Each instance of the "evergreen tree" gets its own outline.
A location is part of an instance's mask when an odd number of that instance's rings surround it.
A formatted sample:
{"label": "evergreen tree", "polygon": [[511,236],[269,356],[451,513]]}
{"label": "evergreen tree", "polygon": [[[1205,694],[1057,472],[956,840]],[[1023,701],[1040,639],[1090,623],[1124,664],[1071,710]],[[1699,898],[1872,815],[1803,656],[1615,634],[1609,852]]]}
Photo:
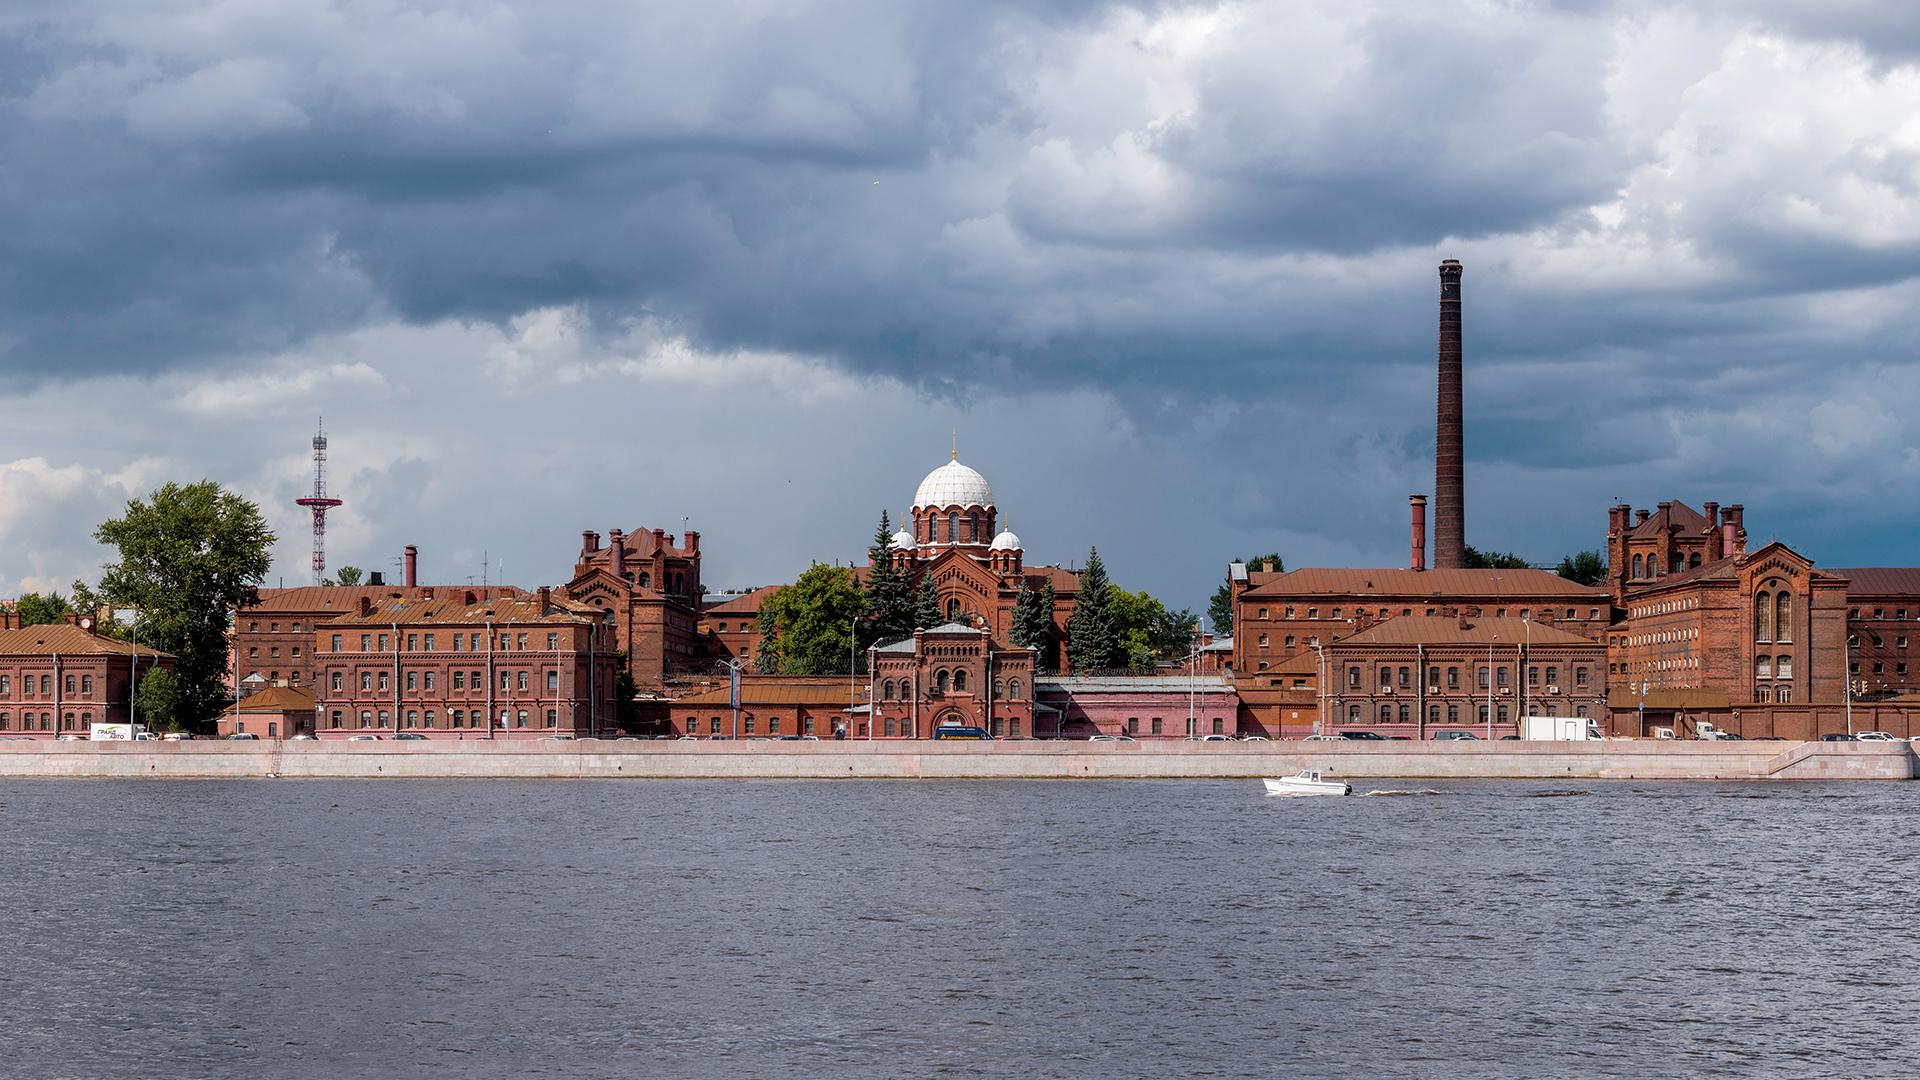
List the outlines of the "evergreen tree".
{"label": "evergreen tree", "polygon": [[1079,593],[1075,610],[1068,623],[1068,657],[1070,669],[1076,672],[1105,670],[1119,666],[1125,661],[1112,610],[1112,588],[1096,548],[1090,550],[1087,566],[1080,574]]}
{"label": "evergreen tree", "polygon": [[923,573],[916,595],[914,621],[914,629],[927,629],[939,625],[944,621],[940,606],[938,594],[930,573]]}
{"label": "evergreen tree", "polygon": [[871,562],[867,578],[862,629],[863,644],[886,643],[910,635],[914,627],[914,599],[904,575],[894,564],[895,551],[887,512],[883,510],[870,554]]}
{"label": "evergreen tree", "polygon": [[754,659],[754,670],[762,674],[778,674],[781,669],[781,656],[777,622],[767,616],[764,600],[759,614],[760,636]]}
{"label": "evergreen tree", "polygon": [[1523,558],[1515,554],[1489,550],[1483,551],[1468,545],[1464,547],[1463,564],[1466,569],[1528,569],[1531,565]]}
{"label": "evergreen tree", "polygon": [[1040,598],[1036,608],[1036,626],[1037,636],[1035,643],[1039,651],[1038,662],[1041,670],[1051,672],[1057,669],[1058,664],[1055,625],[1057,606],[1057,596],[1050,572],[1049,577],[1040,594]]}
{"label": "evergreen tree", "polygon": [[1040,596],[1031,590],[1023,580],[1017,594],[1012,614],[1010,630],[1010,642],[1017,647],[1038,647],[1037,619]]}
{"label": "evergreen tree", "polygon": [[1556,571],[1559,576],[1583,585],[1591,586],[1600,584],[1605,579],[1607,568],[1604,557],[1599,550],[1587,550],[1563,557]]}

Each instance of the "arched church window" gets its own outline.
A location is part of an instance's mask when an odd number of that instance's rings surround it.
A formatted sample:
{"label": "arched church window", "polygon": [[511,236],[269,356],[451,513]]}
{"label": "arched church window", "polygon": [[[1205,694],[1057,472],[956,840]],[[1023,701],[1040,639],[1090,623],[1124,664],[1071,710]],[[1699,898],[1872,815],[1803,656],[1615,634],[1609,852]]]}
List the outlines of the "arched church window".
{"label": "arched church window", "polygon": [[1773,610],[1771,593],[1762,591],[1757,594],[1755,601],[1755,639],[1760,642],[1769,642],[1773,640],[1772,626]]}
{"label": "arched church window", "polygon": [[1643,559],[1641,555],[1636,554],[1633,558],[1632,573],[1633,578],[1638,579],[1644,577],[1644,568]]}
{"label": "arched church window", "polygon": [[[639,586],[645,588],[650,586],[650,574],[643,572],[639,574],[638,581]],[[628,576],[630,580],[633,576],[629,574]]]}
{"label": "arched church window", "polygon": [[995,680],[993,684],[993,696],[996,698],[1005,698],[1005,686],[1003,680]]}
{"label": "arched church window", "polygon": [[892,679],[884,680],[882,698],[884,700],[890,700],[894,698],[895,694],[895,685]]}
{"label": "arched church window", "polygon": [[948,516],[948,523],[947,538],[949,544],[959,542],[959,516],[957,512],[950,512]]}
{"label": "arched church window", "polygon": [[956,691],[964,691],[967,687],[967,673],[965,669],[956,669],[953,674],[953,689]]}
{"label": "arched church window", "polygon": [[1013,700],[1018,700],[1021,696],[1021,684],[1019,678],[1009,680],[1008,684],[1007,697]]}
{"label": "arched church window", "polygon": [[949,681],[949,673],[944,669],[937,672],[935,678],[935,686],[936,692],[943,693],[948,689]]}
{"label": "arched church window", "polygon": [[1780,642],[1790,642],[1792,638],[1792,601],[1790,592],[1783,590],[1776,594],[1775,601],[1774,640]]}

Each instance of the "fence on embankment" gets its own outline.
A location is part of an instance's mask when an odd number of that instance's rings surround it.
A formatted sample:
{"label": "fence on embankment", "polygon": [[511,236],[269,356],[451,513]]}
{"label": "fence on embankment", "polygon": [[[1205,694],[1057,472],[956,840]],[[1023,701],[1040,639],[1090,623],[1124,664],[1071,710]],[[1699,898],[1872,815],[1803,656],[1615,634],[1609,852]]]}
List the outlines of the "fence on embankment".
{"label": "fence on embankment", "polygon": [[1907,744],[1655,741],[1382,743],[996,742],[826,741],[811,743],[619,741],[568,743],[507,741],[86,743],[17,742],[0,745],[0,777],[85,778],[313,778],[1006,779],[1106,779],[1243,778],[1288,775],[1305,768],[1352,779],[1911,780],[1916,775],[1915,756]]}

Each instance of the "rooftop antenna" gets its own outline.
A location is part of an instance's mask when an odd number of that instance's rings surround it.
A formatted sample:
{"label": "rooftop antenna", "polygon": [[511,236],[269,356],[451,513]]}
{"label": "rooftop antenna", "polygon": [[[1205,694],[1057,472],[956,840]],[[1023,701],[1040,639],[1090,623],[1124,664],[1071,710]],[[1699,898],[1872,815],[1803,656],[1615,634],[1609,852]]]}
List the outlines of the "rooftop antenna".
{"label": "rooftop antenna", "polygon": [[342,505],[342,500],[326,496],[325,472],[328,445],[322,418],[317,423],[316,432],[311,442],[314,465],[314,486],[312,496],[295,500],[297,505],[310,508],[312,516],[312,566],[313,582],[316,586],[323,582],[326,565],[325,550],[325,519],[327,510]]}

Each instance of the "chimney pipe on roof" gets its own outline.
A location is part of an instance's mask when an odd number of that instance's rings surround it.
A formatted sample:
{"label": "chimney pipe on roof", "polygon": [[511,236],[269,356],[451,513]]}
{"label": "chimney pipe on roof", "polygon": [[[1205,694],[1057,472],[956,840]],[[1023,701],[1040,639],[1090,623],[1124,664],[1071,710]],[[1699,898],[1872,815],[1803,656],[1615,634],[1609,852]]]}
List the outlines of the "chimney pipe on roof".
{"label": "chimney pipe on roof", "polygon": [[688,529],[685,533],[685,550],[688,555],[696,557],[700,554],[700,532]]}
{"label": "chimney pipe on roof", "polygon": [[1703,513],[1706,520],[1706,550],[1703,556],[1704,562],[1714,562],[1724,557],[1723,535],[1719,525],[1719,503],[1712,501],[1703,502]]}
{"label": "chimney pipe on roof", "polygon": [[1426,567],[1426,496],[1422,494],[1410,495],[1411,516],[1410,569],[1423,571]]}
{"label": "chimney pipe on roof", "polygon": [[1650,512],[1645,509],[1636,509],[1634,512],[1634,520],[1633,524],[1637,527],[1647,521],[1650,516]]}
{"label": "chimney pipe on roof", "polygon": [[417,586],[417,564],[418,550],[417,546],[410,544],[403,549],[404,585],[410,589]]}
{"label": "chimney pipe on roof", "polygon": [[370,571],[365,584],[370,587],[383,587],[385,583],[382,571]]}
{"label": "chimney pipe on roof", "polygon": [[609,529],[608,534],[610,561],[610,569],[615,578],[624,578],[625,570],[624,534],[622,530],[616,529]]}
{"label": "chimney pipe on roof", "polygon": [[1436,467],[1433,566],[1438,569],[1461,568],[1465,563],[1461,281],[1464,267],[1456,260],[1447,259],[1439,265],[1440,289],[1436,431]]}
{"label": "chimney pipe on roof", "polygon": [[581,556],[583,560],[599,550],[599,534],[591,530],[583,530],[582,539]]}
{"label": "chimney pipe on roof", "polygon": [[1746,553],[1746,535],[1743,525],[1743,504],[1732,504],[1722,509],[1722,526],[1725,554],[1734,555],[1741,555]]}
{"label": "chimney pipe on roof", "polygon": [[537,589],[538,614],[542,616],[548,615],[551,597],[551,590],[549,586],[543,585]]}

